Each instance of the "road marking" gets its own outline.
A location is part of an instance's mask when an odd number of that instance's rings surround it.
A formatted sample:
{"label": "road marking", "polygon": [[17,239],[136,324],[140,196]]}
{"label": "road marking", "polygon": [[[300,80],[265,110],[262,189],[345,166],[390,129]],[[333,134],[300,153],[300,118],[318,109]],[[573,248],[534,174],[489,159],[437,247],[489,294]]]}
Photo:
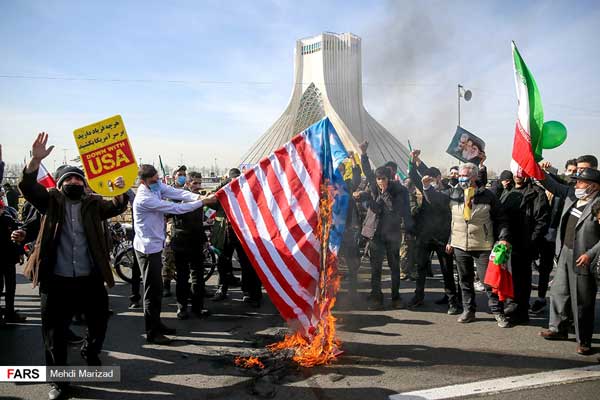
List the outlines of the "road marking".
{"label": "road marking", "polygon": [[490,394],[515,391],[562,384],[598,379],[600,379],[600,365],[592,365],[585,367],[560,370],[516,376],[448,386],[436,388],[402,393],[389,396],[389,400],[425,400],[448,399],[467,396]]}

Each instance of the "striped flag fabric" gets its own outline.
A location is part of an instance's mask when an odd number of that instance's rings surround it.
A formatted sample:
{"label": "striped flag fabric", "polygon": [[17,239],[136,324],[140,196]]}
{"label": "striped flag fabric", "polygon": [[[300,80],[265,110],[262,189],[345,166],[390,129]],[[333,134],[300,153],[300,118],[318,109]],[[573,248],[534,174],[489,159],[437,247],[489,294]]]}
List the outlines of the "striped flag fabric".
{"label": "striped flag fabric", "polygon": [[38,167],[37,181],[47,189],[56,187],[56,183],[54,179],[43,164],[40,164],[39,169]]}
{"label": "striped flag fabric", "polygon": [[349,156],[329,119],[325,118],[296,135],[287,143],[217,192],[217,197],[252,264],[272,301],[291,328],[309,335],[313,331],[319,320],[318,294],[321,259],[321,245],[318,231],[320,194],[323,182],[327,182],[333,198],[331,229],[329,233],[329,255],[336,258],[343,234],[349,197],[338,166]]}
{"label": "striped flag fabric", "polygon": [[544,116],[540,93],[534,78],[522,58],[514,42],[512,42],[513,60],[517,98],[518,98],[518,112],[512,153],[511,170],[516,176],[532,177],[538,179],[544,179],[544,174],[538,163],[542,158],[542,129],[544,122]]}

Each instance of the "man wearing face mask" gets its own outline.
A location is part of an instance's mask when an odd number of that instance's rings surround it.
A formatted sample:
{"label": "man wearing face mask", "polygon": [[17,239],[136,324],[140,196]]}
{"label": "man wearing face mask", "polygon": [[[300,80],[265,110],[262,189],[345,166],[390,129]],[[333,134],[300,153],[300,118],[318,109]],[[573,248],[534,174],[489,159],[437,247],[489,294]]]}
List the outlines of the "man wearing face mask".
{"label": "man wearing face mask", "polygon": [[368,142],[364,142],[360,144],[361,153],[361,164],[369,185],[369,205],[362,229],[362,235],[371,240],[370,245],[371,254],[370,258],[371,266],[371,291],[368,301],[370,310],[383,310],[383,294],[381,288],[381,278],[383,258],[386,257],[392,274],[392,308],[403,308],[404,306],[399,294],[400,280],[399,253],[401,229],[402,223],[408,235],[413,235],[413,220],[411,215],[407,189],[393,179],[388,168],[380,167],[373,172],[370,166],[370,162],[367,154]]}
{"label": "man wearing face mask", "polygon": [[[480,277],[485,277],[490,254],[496,240],[508,247],[509,231],[506,217],[498,200],[491,191],[477,185],[480,179],[478,167],[471,163],[461,164],[459,171],[459,185],[445,194],[444,203],[450,208],[452,216],[450,239],[446,247],[447,254],[454,253],[460,278],[460,282],[464,310],[457,321],[461,323],[467,323],[475,321],[475,312],[476,308],[474,284],[475,268]],[[488,298],[488,305],[499,326],[503,328],[509,327],[509,323],[504,314],[503,305],[499,300],[497,294],[494,294],[489,286],[485,285],[484,288]]]}
{"label": "man wearing face mask", "polygon": [[[176,269],[174,253],[171,246],[171,242],[173,233],[172,221],[167,221],[167,230],[168,234],[163,253],[163,269],[162,273],[163,283],[163,297],[169,297],[172,295],[171,290],[171,283]],[[187,168],[184,164],[173,169],[171,177],[172,179],[172,186],[177,189],[184,189],[187,177]]]}
{"label": "man wearing face mask", "polygon": [[[148,343],[167,344],[171,342],[164,334],[175,334],[175,330],[167,327],[162,323],[160,318],[163,288],[162,283],[161,271],[163,267],[162,256],[165,240],[165,214],[178,215],[185,214],[199,209],[204,205],[214,205],[217,201],[215,196],[201,200],[201,195],[166,185],[160,182],[157,171],[152,165],[142,164],[138,173],[140,184],[133,205],[135,237],[133,245],[142,273],[144,285],[144,311],[145,327]],[[166,199],[182,202],[177,203]]]}
{"label": "man wearing face mask", "polygon": [[[32,146],[32,158],[25,169],[19,187],[24,196],[43,216],[33,252],[29,258],[23,274],[33,281],[34,286],[40,285],[42,330],[46,353],[46,366],[62,366],[67,364],[67,334],[74,311],[83,311],[88,326],[87,337],[81,351],[81,355],[89,365],[101,365],[99,356],[106,333],[108,317],[108,297],[104,284],[110,287],[115,286],[109,259],[109,254],[102,227],[102,221],[121,214],[127,207],[126,195],[115,196],[110,202],[99,196],[90,196],[83,194],[86,183],[84,173],[79,168],[68,166],[61,168],[56,175],[57,189],[47,189],[36,181],[41,161],[49,155],[54,146],[47,147],[48,135],[40,132]],[[53,383],[49,395],[50,399],[61,398],[67,383]],[[123,178],[119,177],[113,183],[118,189],[124,186]]]}
{"label": "man wearing face mask", "polygon": [[450,187],[454,188],[458,185],[459,171],[458,166],[452,166],[449,171],[448,179],[448,183]]}
{"label": "man wearing face mask", "polygon": [[[187,213],[172,216],[173,232],[171,243],[177,273],[176,296],[178,309],[176,314],[178,319],[184,320],[189,318],[187,307],[190,297],[192,312],[199,317],[207,314],[207,310],[203,310],[205,289],[203,271],[204,254],[203,250],[206,245],[207,239],[204,229],[204,216],[203,207]],[[202,177],[200,173],[191,171],[185,189],[199,196],[202,183]],[[190,286],[190,275],[192,282]]]}
{"label": "man wearing face mask", "polygon": [[574,187],[562,184],[547,174],[541,184],[554,195],[565,199],[556,241],[557,268],[550,294],[550,313],[549,328],[540,332],[540,336],[549,340],[567,340],[570,316],[573,318],[578,345],[576,349],[577,353],[584,355],[592,354],[591,343],[594,324],[594,311],[597,286],[591,263],[600,253],[600,226],[592,212],[593,207],[600,202],[600,171],[587,167],[573,177],[576,182]]}
{"label": "man wearing face mask", "polygon": [[[422,176],[418,175],[417,168],[410,168],[410,177],[424,195],[424,199],[415,223],[417,239],[416,243],[417,275],[415,295],[409,304],[409,308],[421,306],[424,302],[427,267],[430,262],[432,251],[437,254],[444,281],[445,297],[448,303],[448,315],[455,315],[460,314],[459,299],[454,279],[453,262],[452,256],[445,252],[445,246],[449,239],[451,224],[451,213],[442,193],[441,172],[435,166],[422,170]],[[412,162],[421,164],[417,149],[412,154]]]}

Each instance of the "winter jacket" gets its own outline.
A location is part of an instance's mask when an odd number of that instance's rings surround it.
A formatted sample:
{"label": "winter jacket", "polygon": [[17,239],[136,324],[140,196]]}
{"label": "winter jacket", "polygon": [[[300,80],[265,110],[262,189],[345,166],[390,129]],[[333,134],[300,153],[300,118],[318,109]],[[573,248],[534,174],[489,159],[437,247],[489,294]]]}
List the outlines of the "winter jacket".
{"label": "winter jacket", "polygon": [[528,183],[524,188],[518,189],[515,187],[510,190],[504,190],[500,199],[505,211],[508,221],[512,239],[511,243],[513,247],[513,252],[526,252],[532,256],[536,255],[547,232],[550,221],[550,207],[545,193],[540,189]]}
{"label": "winter jacket", "polygon": [[0,265],[14,265],[18,262],[20,253],[18,245],[11,240],[11,233],[15,230],[19,229],[19,223],[11,217],[8,212],[5,211],[0,214]]}
{"label": "winter jacket", "polygon": [[508,223],[505,214],[499,201],[492,192],[482,187],[477,188],[475,192],[472,204],[471,221],[465,221],[464,216],[464,191],[459,186],[444,193],[445,199],[451,211],[452,217],[451,226],[450,245],[465,251],[488,251],[492,249],[496,240],[505,240],[510,242],[509,229]]}
{"label": "winter jacket", "polygon": [[[56,259],[57,248],[60,242],[61,228],[63,223],[65,211],[65,195],[57,189],[48,190],[37,182],[37,170],[27,174],[25,169],[19,187],[25,198],[43,215],[34,249],[25,267],[24,275],[31,279],[34,285],[42,284],[53,275]],[[95,272],[99,273],[109,287],[114,286],[114,280],[109,260],[109,250],[105,239],[102,221],[118,215],[125,211],[127,207],[127,195],[123,195],[124,199],[121,203],[115,198],[110,202],[97,195],[83,195],[81,209],[82,221],[85,232],[91,258],[94,263]]]}
{"label": "winter jacket", "polygon": [[410,208],[408,192],[400,183],[390,180],[386,191],[381,193],[377,185],[375,176],[370,166],[368,155],[364,154],[361,157],[361,163],[366,177],[369,184],[369,190],[371,197],[369,200],[367,214],[363,224],[362,235],[370,239],[375,237],[390,241],[399,241],[403,224],[405,231],[412,234],[414,230],[412,217],[410,213]]}
{"label": "winter jacket", "polygon": [[[600,255],[600,226],[591,211],[594,204],[600,201],[600,195],[597,194],[592,200],[587,203],[575,227],[575,236],[572,265],[576,265],[576,261],[581,255],[586,254],[593,260]],[[560,223],[556,240],[556,257],[559,258],[562,250],[566,227],[572,207],[576,206],[578,200],[575,196],[575,191],[574,187],[563,184],[551,176],[546,173],[546,179],[539,181],[545,188],[556,196],[565,199],[565,204],[561,214]],[[583,275],[588,275],[593,272],[592,263],[586,267],[574,267],[576,274]]]}

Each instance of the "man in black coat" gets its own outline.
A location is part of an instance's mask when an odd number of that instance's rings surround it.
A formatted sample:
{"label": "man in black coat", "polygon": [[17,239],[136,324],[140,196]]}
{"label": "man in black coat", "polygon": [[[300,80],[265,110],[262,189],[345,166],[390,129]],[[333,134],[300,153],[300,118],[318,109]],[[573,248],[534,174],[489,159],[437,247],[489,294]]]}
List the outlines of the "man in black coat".
{"label": "man in black coat", "polygon": [[389,169],[382,167],[377,168],[375,172],[372,171],[367,153],[368,142],[364,141],[360,146],[361,152],[361,164],[369,185],[368,193],[369,197],[367,214],[363,224],[362,235],[371,240],[370,249],[371,275],[371,292],[369,298],[369,309],[383,309],[383,294],[381,288],[381,279],[383,258],[386,257],[392,274],[392,305],[395,309],[404,307],[399,293],[400,281],[399,252],[402,223],[408,235],[413,233],[413,221],[410,212],[410,207],[407,189],[398,182],[393,181]]}
{"label": "man in black coat", "polygon": [[513,238],[512,255],[511,260],[514,291],[514,300],[505,305],[505,314],[513,324],[520,324],[529,322],[529,305],[531,289],[533,259],[537,256],[542,245],[550,223],[550,210],[547,198],[544,192],[536,186],[533,185],[529,179],[516,175],[513,182],[506,186],[500,196],[500,201],[503,205],[508,218],[509,228]]}

